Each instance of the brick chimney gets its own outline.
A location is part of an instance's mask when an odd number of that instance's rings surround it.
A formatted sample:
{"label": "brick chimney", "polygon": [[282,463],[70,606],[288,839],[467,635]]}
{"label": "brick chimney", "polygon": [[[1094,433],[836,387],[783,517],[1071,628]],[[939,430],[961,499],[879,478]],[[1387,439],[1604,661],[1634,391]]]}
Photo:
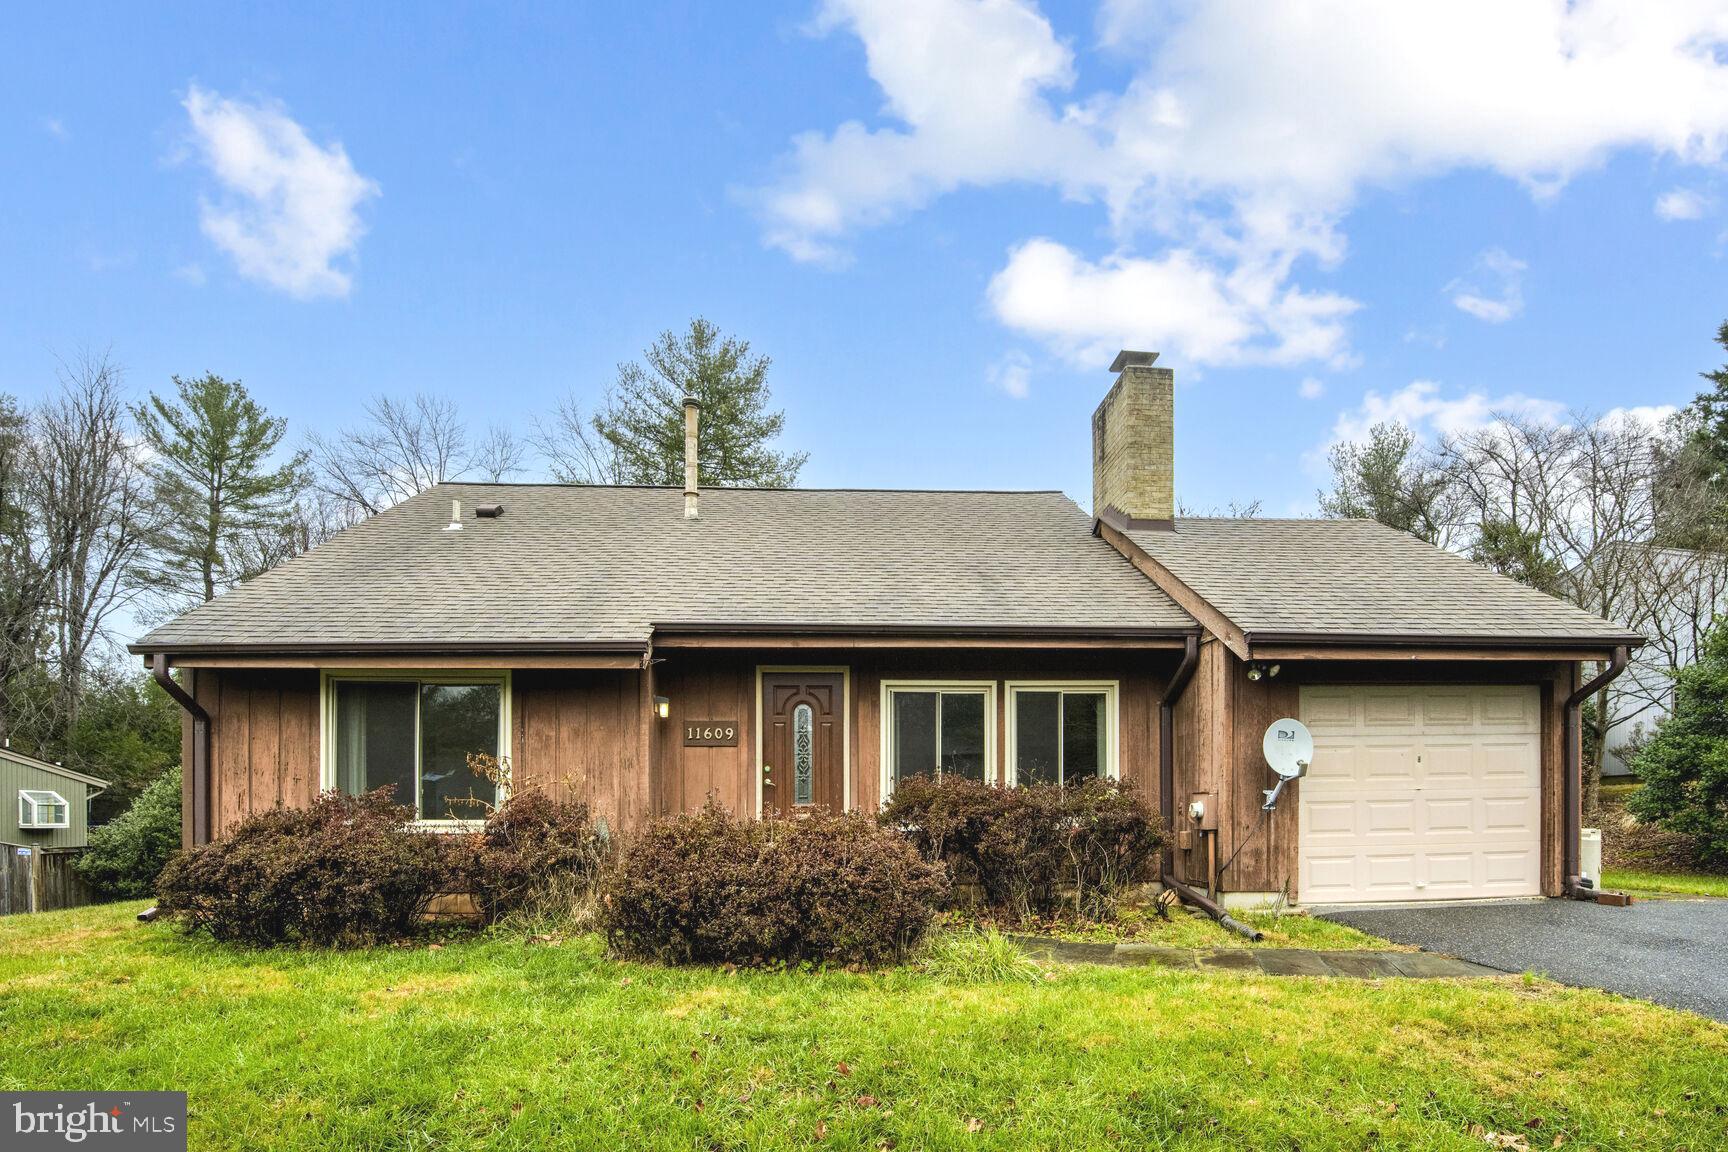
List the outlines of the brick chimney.
{"label": "brick chimney", "polygon": [[1153,367],[1158,353],[1122,350],[1109,369],[1119,377],[1093,414],[1093,515],[1100,518],[1110,509],[1143,527],[1171,528],[1174,515],[1173,373],[1170,369]]}

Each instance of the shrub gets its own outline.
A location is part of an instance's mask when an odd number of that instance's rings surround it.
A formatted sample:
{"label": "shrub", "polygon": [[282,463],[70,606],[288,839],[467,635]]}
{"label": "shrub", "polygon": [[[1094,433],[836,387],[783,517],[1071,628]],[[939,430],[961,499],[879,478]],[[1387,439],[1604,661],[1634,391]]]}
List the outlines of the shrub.
{"label": "shrub", "polygon": [[1691,838],[1703,863],[1714,866],[1728,863],[1728,619],[1719,619],[1704,636],[1694,663],[1675,674],[1675,708],[1659,724],[1653,736],[1629,758],[1628,765],[1644,785],[1627,800],[1627,809],[1638,818]]}
{"label": "shrub", "polygon": [[1071,786],[1042,785],[1005,789],[953,777],[936,781],[921,777],[901,782],[879,818],[886,826],[897,829],[928,859],[943,861],[955,876],[976,881],[990,907],[1010,918],[1048,915],[1065,906],[1080,917],[1112,918],[1119,894],[1128,886],[1149,878],[1162,841],[1157,814],[1131,785],[1093,779]]}
{"label": "shrub", "polygon": [[942,865],[924,860],[906,841],[861,815],[812,814],[791,819],[737,820],[712,802],[698,813],[656,820],[629,844],[603,884],[600,916],[610,945],[621,954],[669,963],[726,962],[755,965],[803,961],[878,964],[899,958],[924,934],[948,888]]}
{"label": "shrub", "polygon": [[78,873],[99,895],[122,900],[150,895],[166,862],[181,845],[181,779],[177,769],[163,773],[143,789],[130,807],[112,822],[91,832],[87,847],[74,865]]}
{"label": "shrub", "polygon": [[517,791],[486,820],[483,830],[469,842],[453,849],[468,854],[462,868],[470,892],[485,919],[491,922],[532,909],[535,920],[546,918],[554,906],[575,904],[591,889],[606,855],[607,842],[591,821],[587,804],[554,800],[536,789]]}
{"label": "shrub", "polygon": [[307,809],[275,809],[249,817],[225,838],[173,858],[156,885],[161,906],[191,931],[204,931],[221,941],[260,946],[290,943],[351,947],[409,936],[425,901],[444,887],[450,874],[448,838],[412,831],[413,810],[393,804],[389,788],[358,797],[325,792]]}

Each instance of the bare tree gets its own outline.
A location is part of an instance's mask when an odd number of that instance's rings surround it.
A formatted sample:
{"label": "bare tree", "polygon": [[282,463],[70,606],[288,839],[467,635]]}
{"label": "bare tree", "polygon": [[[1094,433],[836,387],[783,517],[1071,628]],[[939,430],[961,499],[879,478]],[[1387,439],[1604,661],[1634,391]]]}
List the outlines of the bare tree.
{"label": "bare tree", "polygon": [[54,631],[53,658],[56,665],[61,723],[75,723],[93,650],[107,643],[110,617],[136,600],[142,588],[138,575],[152,525],[148,486],[130,424],[121,371],[106,355],[82,354],[61,366],[59,395],[40,408],[35,421],[41,476],[40,516],[45,530],[65,548],[53,571]]}
{"label": "bare tree", "polygon": [[406,401],[386,396],[375,397],[365,405],[366,422],[329,438],[314,434],[308,440],[317,489],[369,516],[444,481],[461,478],[473,464],[465,428],[456,405],[446,398],[420,394]]}
{"label": "bare tree", "polygon": [[475,474],[492,483],[504,481],[524,471],[528,449],[507,426],[492,424],[473,455],[472,468]]}
{"label": "bare tree", "polygon": [[11,396],[0,395],[0,738],[8,738],[27,697],[22,684],[25,673],[38,668],[50,641],[49,617],[55,594],[54,575],[64,561],[68,544],[39,517],[44,488],[42,463],[30,418]]}
{"label": "bare tree", "polygon": [[574,396],[568,396],[560,401],[548,420],[535,419],[533,433],[529,439],[532,446],[545,460],[554,479],[561,483],[584,484],[617,484],[623,482],[623,471],[617,446],[594,430],[591,420],[584,415]]}

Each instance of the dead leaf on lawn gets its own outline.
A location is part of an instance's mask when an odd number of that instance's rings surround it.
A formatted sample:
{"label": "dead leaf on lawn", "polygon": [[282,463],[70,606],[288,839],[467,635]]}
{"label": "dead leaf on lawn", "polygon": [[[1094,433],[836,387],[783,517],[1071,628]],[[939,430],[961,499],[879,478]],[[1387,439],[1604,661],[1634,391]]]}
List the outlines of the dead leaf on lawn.
{"label": "dead leaf on lawn", "polygon": [[835,1070],[840,1076],[847,1077],[851,1076],[852,1072],[846,1061],[842,1060],[835,1065]]}
{"label": "dead leaf on lawn", "polygon": [[825,1140],[828,1134],[828,1129],[825,1121],[819,1121],[815,1127],[814,1136],[817,1141],[821,1141]]}
{"label": "dead leaf on lawn", "polygon": [[879,1102],[875,1097],[868,1095],[860,1095],[855,1100],[855,1106],[862,1108],[873,1108],[877,1106]]}
{"label": "dead leaf on lawn", "polygon": [[973,1117],[966,1120],[966,1130],[970,1133],[977,1133],[982,1131],[984,1127],[984,1123],[980,1118]]}

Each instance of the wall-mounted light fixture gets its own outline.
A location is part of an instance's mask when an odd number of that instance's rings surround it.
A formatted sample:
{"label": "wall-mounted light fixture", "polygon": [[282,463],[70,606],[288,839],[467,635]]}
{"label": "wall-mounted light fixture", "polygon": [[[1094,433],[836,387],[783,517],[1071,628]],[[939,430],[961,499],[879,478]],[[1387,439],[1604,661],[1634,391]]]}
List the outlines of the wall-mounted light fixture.
{"label": "wall-mounted light fixture", "polygon": [[659,719],[664,720],[669,718],[670,710],[670,702],[668,697],[656,695],[653,699],[654,714]]}
{"label": "wall-mounted light fixture", "polygon": [[1257,682],[1263,678],[1276,678],[1281,670],[1281,665],[1276,663],[1269,664],[1258,662],[1251,664],[1247,672],[1247,679]]}

